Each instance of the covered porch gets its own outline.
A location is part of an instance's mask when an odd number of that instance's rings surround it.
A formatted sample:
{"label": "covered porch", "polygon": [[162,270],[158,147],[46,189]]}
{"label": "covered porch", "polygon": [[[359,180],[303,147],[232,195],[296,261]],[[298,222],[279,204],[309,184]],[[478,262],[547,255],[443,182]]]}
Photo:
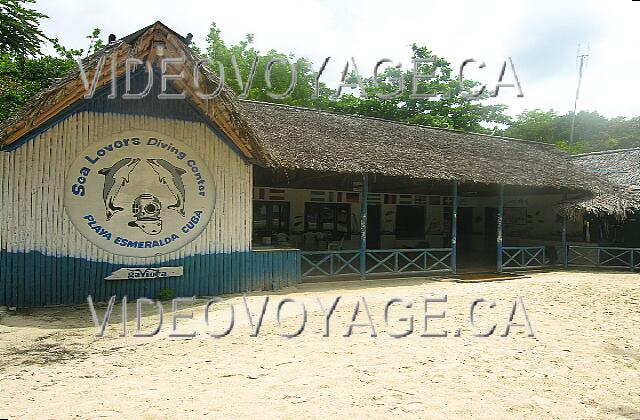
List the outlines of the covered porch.
{"label": "covered porch", "polygon": [[400,123],[352,115],[343,115],[303,108],[245,101],[240,104],[262,141],[267,161],[262,166],[254,166],[253,247],[288,247],[301,249],[301,271],[303,278],[351,276],[363,277],[409,275],[437,273],[484,272],[538,268],[566,260],[566,219],[556,212],[556,205],[567,199],[588,197],[599,183],[596,178],[575,168],[566,156],[551,145],[494,136]]}
{"label": "covered porch", "polygon": [[485,273],[542,268],[561,263],[563,244],[563,218],[557,215],[554,205],[562,200],[562,194],[555,189],[396,177],[377,174],[343,174],[305,170],[285,171],[257,167],[254,172],[253,221],[253,248],[296,248],[301,250],[301,279],[336,277],[374,278],[379,276],[420,275],[442,273]]}

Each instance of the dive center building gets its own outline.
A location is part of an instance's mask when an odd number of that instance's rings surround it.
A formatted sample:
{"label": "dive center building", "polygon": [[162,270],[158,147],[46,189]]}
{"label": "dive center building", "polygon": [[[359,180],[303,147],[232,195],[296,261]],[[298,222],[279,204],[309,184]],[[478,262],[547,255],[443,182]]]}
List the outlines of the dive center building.
{"label": "dive center building", "polygon": [[[607,190],[610,182],[584,169],[551,146],[527,141],[411,125],[365,117],[340,115],[310,109],[238,100],[188,47],[190,41],[158,22],[112,43],[83,62],[88,82],[97,85],[93,95],[89,95],[78,70],[53,84],[0,126],[0,204],[0,305],[23,307],[84,302],[89,294],[100,302],[116,296],[157,298],[163,288],[178,296],[211,295],[283,288],[312,277],[360,277],[422,275],[436,272],[487,271],[540,268],[554,264],[567,264],[568,240],[584,232],[582,215],[568,219],[569,209]],[[125,64],[131,56],[142,65],[133,71]],[[220,92],[212,101],[202,96],[202,92]],[[165,99],[162,95],[184,95],[182,99]]]}

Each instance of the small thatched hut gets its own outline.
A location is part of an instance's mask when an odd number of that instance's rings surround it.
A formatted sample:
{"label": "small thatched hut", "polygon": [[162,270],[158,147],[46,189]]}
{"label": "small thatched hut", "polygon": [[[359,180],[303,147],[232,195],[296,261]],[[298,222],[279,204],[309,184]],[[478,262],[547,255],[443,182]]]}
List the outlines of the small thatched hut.
{"label": "small thatched hut", "polygon": [[607,180],[613,189],[598,194],[592,198],[573,202],[569,208],[578,213],[590,213],[596,215],[610,215],[621,219],[640,211],[640,148],[632,148],[580,154],[573,157],[573,162],[576,167]]}
{"label": "small thatched hut", "polygon": [[620,246],[640,246],[640,189],[640,148],[633,148],[581,154],[573,157],[574,165],[585,172],[595,175],[606,181],[609,187],[596,193],[594,197],[569,201],[561,205],[574,219],[583,221],[583,235],[585,241]]}

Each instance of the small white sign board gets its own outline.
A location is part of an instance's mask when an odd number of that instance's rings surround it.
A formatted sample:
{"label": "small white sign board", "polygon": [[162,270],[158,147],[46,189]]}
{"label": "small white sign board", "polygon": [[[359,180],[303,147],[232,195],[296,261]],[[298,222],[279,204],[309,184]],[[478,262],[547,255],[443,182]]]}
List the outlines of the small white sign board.
{"label": "small white sign board", "polygon": [[135,268],[121,268],[115,271],[109,276],[104,279],[106,280],[114,280],[137,279],[152,279],[161,278],[182,276],[184,271],[182,266],[170,267],[146,268],[137,267]]}

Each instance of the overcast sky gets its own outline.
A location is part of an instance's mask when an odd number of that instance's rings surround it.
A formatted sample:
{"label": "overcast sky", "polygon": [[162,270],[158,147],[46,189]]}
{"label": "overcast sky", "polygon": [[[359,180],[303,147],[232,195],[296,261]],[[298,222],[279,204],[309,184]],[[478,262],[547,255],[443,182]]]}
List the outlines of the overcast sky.
{"label": "overcast sky", "polygon": [[372,76],[374,64],[381,58],[389,58],[411,68],[409,44],[413,42],[429,47],[436,55],[446,58],[456,69],[465,58],[474,58],[487,64],[484,69],[468,72],[471,77],[494,87],[503,60],[512,57],[524,94],[523,98],[517,98],[515,89],[502,89],[497,100],[508,105],[510,115],[526,109],[552,108],[562,113],[572,110],[577,80],[576,52],[580,43],[584,52],[590,48],[578,109],[596,110],[608,117],[640,115],[640,81],[635,79],[640,73],[640,1],[622,0],[543,0],[465,1],[405,0],[371,1],[361,0],[203,1],[39,0],[35,7],[51,17],[42,24],[46,34],[60,39],[64,45],[76,48],[87,48],[86,36],[95,27],[101,28],[105,36],[111,32],[121,37],[159,20],[181,34],[193,33],[196,44],[203,46],[211,22],[215,21],[222,30],[223,39],[228,43],[238,42],[248,32],[254,34],[256,47],[264,52],[271,48],[312,59],[317,69],[325,56],[331,56],[331,64],[320,79],[330,86],[337,86],[344,62],[353,56],[363,76]]}

